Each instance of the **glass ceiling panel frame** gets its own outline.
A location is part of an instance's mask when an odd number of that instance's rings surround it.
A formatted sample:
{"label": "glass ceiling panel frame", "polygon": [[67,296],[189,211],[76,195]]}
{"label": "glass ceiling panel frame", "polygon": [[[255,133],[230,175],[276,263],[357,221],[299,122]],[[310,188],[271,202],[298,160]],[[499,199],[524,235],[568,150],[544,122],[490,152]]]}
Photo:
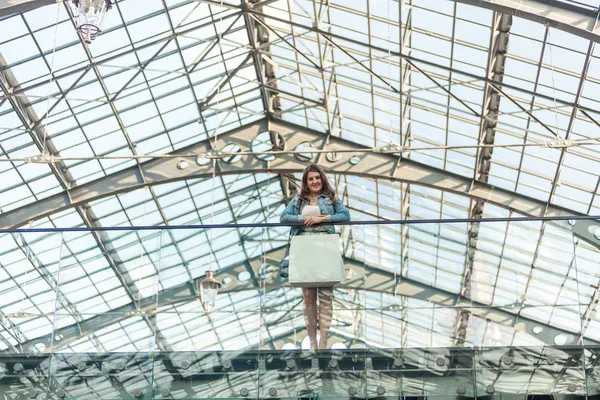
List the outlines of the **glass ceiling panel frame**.
{"label": "glass ceiling panel frame", "polygon": [[[222,61],[215,64],[217,69],[221,69],[221,65],[225,65],[225,71],[221,75],[220,82],[216,81],[217,85],[216,88],[211,90],[212,94],[208,91],[206,97],[202,102],[198,102],[198,112],[202,113],[207,110],[213,115],[212,119],[222,116],[223,114],[219,115],[219,113],[226,113],[226,118],[232,110],[235,111],[236,103],[240,99],[235,99],[233,95],[233,88],[230,83],[231,77],[237,73],[241,67],[245,66],[250,57],[248,55],[240,65],[234,68],[226,59],[224,52],[220,50],[220,57]],[[102,89],[103,95],[111,107],[113,116],[117,122],[118,126],[125,137],[130,153],[135,155],[135,150],[132,142],[127,133],[126,134],[125,124],[121,118],[121,112],[124,110],[119,110],[116,100],[117,96],[122,94],[127,95],[127,91],[124,91],[130,83],[134,81],[135,77],[141,73],[143,75],[146,86],[150,88],[144,69],[154,61],[162,50],[166,48],[169,42],[165,44],[146,62],[142,66],[140,58],[137,58],[137,62],[140,68],[138,72],[121,87],[117,92],[110,96],[107,87],[103,81],[103,77],[93,59],[89,49],[83,45],[80,39],[80,43],[83,47],[86,54],[90,65],[87,69],[92,69],[96,76],[97,81]],[[112,247],[112,243],[106,234],[92,234],[95,236],[98,246],[103,249],[103,253],[107,255],[111,252],[111,257],[107,258],[115,271],[121,280],[123,285],[127,288],[130,297],[130,301],[135,302],[136,298],[141,294],[135,286],[131,278],[129,278],[129,271],[121,269],[124,264],[117,252]],[[87,207],[87,205],[83,205],[77,208],[78,212],[82,217],[85,212],[85,217],[83,220],[87,226],[98,226],[99,222],[97,218],[94,214],[93,207]],[[58,98],[55,104],[48,109],[50,113],[63,99],[68,105],[69,103],[67,96],[71,90],[75,88],[86,74],[87,71],[83,71],[85,72],[70,86],[69,90],[63,92],[59,85],[58,88],[60,90],[59,94],[55,94],[54,97]],[[226,126],[230,126],[232,122],[226,122],[226,120],[222,119],[215,124],[211,119],[211,124],[207,126],[206,118],[210,118],[210,115],[205,114],[203,118],[200,118],[200,121],[204,127],[205,134],[214,134],[215,132],[214,128],[208,128],[211,126],[216,126],[224,124]],[[82,183],[82,181],[76,181],[72,178],[69,170],[66,166],[61,167],[61,169],[65,175],[61,176],[63,179],[63,189],[66,185],[67,189],[72,185],[74,186]],[[201,66],[205,72],[208,68],[201,63],[209,52],[206,52],[200,59],[196,61],[189,71],[187,67],[183,69],[188,78],[188,82],[189,88],[192,88],[192,82],[189,77],[196,67]],[[162,217],[160,223],[168,224],[168,221],[165,217],[158,203],[158,199],[153,192],[152,187],[147,190],[152,194],[153,200],[156,204],[159,213]],[[45,148],[50,150],[52,154],[59,154],[59,149],[54,148],[51,143],[53,137],[46,141],[46,135],[44,132],[43,136]],[[170,53],[181,56],[181,49],[178,42],[179,38],[176,37],[175,28],[169,18],[169,22],[171,25],[171,31],[174,36],[173,37],[177,43],[177,51]],[[233,23],[226,31],[213,39],[214,44],[223,40],[226,38],[225,34],[231,34],[229,30],[233,27]],[[187,266],[187,263],[183,257],[172,234],[170,234],[170,239],[179,254],[179,258],[183,259],[183,264]],[[28,117],[30,116],[35,116],[35,110],[26,115],[22,111],[21,116],[22,120],[28,121]],[[31,107],[34,105],[28,103],[26,99],[27,91],[18,97],[21,100],[25,100],[27,107]],[[82,104],[79,107],[84,107],[94,102],[97,102],[101,99],[90,99],[92,100]],[[212,110],[208,107],[212,106],[211,100],[216,97],[216,109]],[[167,132],[168,128],[165,123],[161,114],[160,118],[162,121],[164,131]],[[36,121],[33,129],[39,128],[41,124],[41,119]],[[213,16],[212,20],[212,24],[216,33],[217,22]],[[126,24],[124,29],[130,41],[132,40]],[[233,99],[232,106],[227,107],[227,103],[228,99]],[[249,119],[240,117],[237,122],[238,124]],[[221,50],[222,48],[219,42],[219,46],[211,46],[211,49],[216,49]],[[233,70],[230,74],[227,71],[228,64]],[[244,92],[238,91],[237,93],[242,99]],[[171,147],[166,149],[166,151],[172,151],[175,149],[171,144]],[[163,4],[164,12],[168,13],[165,2]],[[118,62],[118,58],[112,57],[111,62]],[[184,33],[189,34],[193,32],[193,29],[189,29]],[[142,238],[138,237],[139,240],[143,247],[144,242]],[[156,103],[157,99],[152,95],[151,100]],[[222,17],[218,24],[220,29],[222,25]],[[85,90],[85,81],[80,87]],[[223,110],[219,109],[222,103],[224,103]],[[29,32],[33,37],[33,32],[28,27]],[[11,86],[19,88],[14,82]],[[78,121],[79,129],[83,130],[81,125]],[[118,4],[117,6],[120,15],[122,15]],[[8,92],[5,86],[3,86],[4,92]],[[193,122],[197,123],[199,118],[196,118]],[[75,114],[70,106],[69,108],[73,113],[74,116]],[[10,71],[7,66],[5,72]],[[62,154],[66,153],[65,149],[63,149]],[[220,178],[223,183],[225,178]],[[52,95],[47,98],[49,103],[50,98]],[[256,176],[252,179],[256,182]],[[151,321],[146,320],[149,325]],[[69,132],[62,132],[63,135]],[[239,22],[239,17],[235,20]],[[246,29],[241,24],[241,28]],[[19,104],[17,101],[13,104]],[[31,119],[36,120],[36,118],[34,117]],[[54,126],[50,123],[51,128]],[[13,66],[13,68],[17,68],[17,66]],[[172,68],[164,68],[169,70]],[[246,88],[245,92],[249,92]],[[249,103],[247,99],[245,103]],[[69,136],[73,136],[71,132]],[[128,165],[132,163],[124,163]],[[229,204],[229,208],[231,208],[231,204]],[[245,258],[248,258],[247,253]],[[227,95],[229,91],[231,94]],[[20,18],[18,16],[14,18]],[[234,43],[232,40],[230,43]],[[242,43],[242,49],[244,44]],[[149,254],[147,257],[150,258]]]}
{"label": "glass ceiling panel frame", "polygon": [[[286,98],[286,102],[281,102],[291,107],[284,107],[283,114],[284,119],[289,119],[298,123],[302,120],[292,118],[292,113],[303,110],[303,125],[327,132],[329,134],[336,135],[336,123],[338,135],[344,133],[350,139],[360,143],[368,141],[373,138],[371,145],[377,146],[392,141],[404,145],[420,145],[427,146],[443,144],[442,141],[427,141],[425,135],[419,142],[417,132],[413,132],[414,121],[418,121],[417,116],[412,117],[415,110],[427,111],[424,115],[435,115],[446,118],[445,143],[450,143],[448,140],[450,133],[457,133],[460,129],[451,130],[449,121],[453,119],[476,126],[478,121],[468,116],[478,115],[477,107],[482,109],[485,102],[485,95],[479,102],[467,98],[468,89],[478,90],[482,88],[481,84],[467,81],[471,76],[452,71],[452,63],[459,65],[465,61],[457,58],[450,57],[451,66],[449,71],[438,70],[434,65],[417,66],[420,60],[413,62],[406,56],[403,62],[391,44],[380,38],[375,29],[372,33],[369,26],[369,34],[366,38],[367,42],[362,45],[350,42],[343,45],[332,39],[320,34],[317,29],[309,29],[305,32],[300,28],[295,32],[283,23],[268,15],[270,9],[277,6],[277,2],[270,2],[263,9],[267,18],[261,21],[255,18],[258,14],[251,11],[242,12],[247,26],[249,17],[254,17],[255,23],[264,25],[272,34],[271,50],[262,53],[262,59],[270,58],[273,63],[282,67],[287,61],[287,70],[292,71],[281,77],[276,77],[280,85],[276,88],[269,88],[262,82],[262,72],[256,79],[258,86],[252,86],[247,91],[252,91],[256,87],[260,88],[261,96],[251,98],[249,102],[261,99],[264,107],[267,92],[277,92],[282,99]],[[220,56],[226,68],[225,75],[216,75],[220,93],[222,86],[223,91],[216,97],[218,101],[225,97],[222,101],[226,104],[228,100],[231,104],[226,111],[239,110],[241,105],[236,103],[237,97],[240,93],[234,92],[234,88],[239,88],[243,85],[233,87],[232,82],[242,68],[247,67],[257,67],[257,58],[254,54],[246,56],[241,63],[236,63],[232,65],[226,61],[225,53],[221,51]],[[325,61],[330,62],[344,56],[349,58],[348,63],[355,67],[347,67],[351,72],[348,77],[354,74],[358,75],[367,71],[365,75],[366,79],[361,87],[359,78],[354,83],[355,87],[345,82],[342,73],[330,73],[322,67]],[[371,94],[370,109],[366,112],[371,115],[370,119],[362,119],[344,111],[344,106],[339,105],[343,99],[346,104],[352,104],[351,94],[362,92]],[[402,46],[398,47],[415,52],[419,48],[411,46],[413,42],[418,42],[414,37],[415,33],[419,34],[419,29],[412,20],[410,13],[404,19],[400,18],[406,24],[404,30],[399,36],[399,43],[405,43],[406,48]],[[126,127],[119,114],[123,111],[118,109],[111,99],[103,81],[105,77],[101,75],[98,68],[95,64],[92,69],[98,80],[111,109],[113,116],[117,121],[118,128],[124,131]],[[376,115],[386,114],[385,107],[376,107],[376,95],[387,100],[388,117],[383,116],[383,121],[392,121],[390,116],[399,117],[401,126],[394,129],[391,122],[376,126]],[[503,105],[503,112],[513,114],[518,111],[504,106],[512,103],[508,101],[510,96],[513,106],[520,102],[525,105],[527,99],[518,98],[523,92],[512,93],[505,89]],[[160,200],[152,187],[149,191],[154,203],[152,207],[160,217],[154,223],[168,223],[169,219],[165,217],[165,212],[161,207]],[[367,6],[367,11],[351,11],[355,14],[367,19],[371,25],[382,24],[382,18],[369,14]],[[465,170],[456,169],[451,171],[468,176],[470,165],[476,164],[475,158],[473,160],[454,162],[460,167]],[[444,210],[444,193],[442,193],[439,208],[435,207],[431,209],[423,208],[424,216],[432,212],[441,217],[445,216]],[[375,199],[363,198],[361,206],[369,202],[377,208],[373,215],[381,215],[381,210],[378,190]],[[444,150],[444,157],[429,157],[429,161],[434,159],[442,160],[444,169],[453,162],[449,158],[451,154],[457,155],[450,150]],[[404,185],[398,198],[413,198],[419,197],[411,189],[409,185]],[[584,114],[587,118],[579,117],[574,107],[571,116],[569,126],[576,121],[595,122],[589,115]],[[144,76],[144,82],[138,83],[142,89],[145,85],[150,90],[149,80],[145,76],[144,70],[150,63],[143,66],[139,57],[136,61]],[[328,9],[324,9],[317,19],[325,24],[333,25],[325,15],[330,12],[330,8],[336,8],[335,4]],[[404,110],[400,109],[400,102],[396,105],[391,101],[398,101],[402,95],[412,100],[404,102],[411,105]],[[291,47],[293,59],[277,56],[277,49],[287,49],[289,52]],[[586,65],[590,65],[594,56],[593,47],[590,43],[586,56]],[[299,14],[289,17],[296,21],[289,25],[298,28],[304,22]],[[355,103],[347,108],[359,110],[358,116],[367,109],[363,105]],[[65,99],[69,93],[59,89],[52,97],[59,99]],[[201,118],[205,133],[209,135],[216,130],[206,125],[207,119]],[[99,224],[98,218],[90,218],[89,214],[83,220],[91,226]],[[552,190],[548,203],[549,205],[558,182],[558,173],[553,178]],[[178,42],[184,37],[183,33],[175,39],[177,50],[174,54],[181,54],[182,48]],[[584,82],[587,78],[587,71],[586,67],[580,75],[572,71],[573,75],[580,77],[580,82]],[[398,71],[398,81],[393,81],[390,72],[393,66]],[[194,91],[194,86],[190,79],[191,71],[187,71],[188,89]],[[227,128],[243,125],[238,113],[238,121],[232,122]],[[438,253],[442,250],[438,239],[438,245],[431,247],[433,253]],[[414,76],[418,73],[426,78],[420,83],[415,81]],[[131,140],[126,137],[128,144],[127,148],[133,153],[135,150]],[[582,92],[583,85],[581,83],[575,98],[575,103],[579,102],[578,98]],[[592,210],[595,194],[590,193],[592,198],[589,204],[588,213]],[[232,208],[231,200],[226,192],[225,202],[230,209]],[[587,155],[587,159],[595,161],[599,158],[593,153]],[[317,14],[317,2],[305,2],[313,6],[313,12]],[[167,152],[174,149],[172,142],[169,147],[164,147],[160,151]],[[538,106],[533,99],[540,96],[536,93],[531,99],[531,107]],[[227,179],[219,177],[220,185],[225,188]],[[419,218],[417,210],[411,210],[411,218]],[[221,110],[218,103],[214,115],[216,120]],[[84,48],[88,61],[93,61],[88,49]],[[122,91],[127,85],[116,94],[126,96],[135,96]],[[135,107],[151,99],[146,98],[137,102]],[[176,249],[178,243],[171,235],[171,242]],[[382,51],[381,42],[387,47],[387,55]],[[176,250],[185,265],[186,262],[179,249]],[[238,4],[228,9],[235,14]],[[213,120],[212,127],[218,126],[222,122]],[[551,107],[551,105],[541,103],[540,109]],[[162,120],[163,129],[166,134],[169,129]],[[201,108],[210,106],[207,101],[200,109],[200,114],[205,110]],[[596,110],[586,107],[589,113],[595,115]],[[121,211],[126,214],[128,209],[121,204]],[[343,181],[346,176],[336,178],[337,183]],[[86,103],[97,102],[102,97],[98,97]],[[350,190],[349,194],[358,198],[357,193]],[[470,152],[464,151],[459,157],[465,157]],[[361,136],[361,131],[366,131],[371,135]],[[532,118],[530,114],[526,119],[529,125]],[[217,22],[213,18],[212,25],[216,29]],[[563,148],[560,156],[561,160],[566,152]],[[239,233],[239,242],[243,241],[243,234]],[[143,239],[138,236],[137,241],[143,245]],[[300,92],[293,88],[293,84],[300,87]],[[111,61],[118,60],[114,57],[106,56]],[[32,87],[22,92],[26,93],[36,88]],[[351,136],[352,127],[356,130],[355,135]],[[150,104],[158,100],[152,96]],[[552,71],[559,71],[559,68],[550,67]],[[175,27],[171,27],[172,33],[176,35]],[[449,84],[443,85],[440,81],[446,80]],[[402,126],[404,119],[407,119],[406,127]],[[369,182],[363,178],[358,178],[364,183]],[[346,93],[340,90],[341,86],[345,87]],[[404,92],[405,86],[409,92],[407,96]],[[455,11],[454,24],[458,21]],[[578,183],[571,183],[571,187],[576,187]],[[217,2],[205,2],[200,3],[210,3],[214,6]],[[293,2],[287,1],[288,9]],[[234,219],[230,222],[236,222],[236,216],[232,214]],[[586,112],[584,107],[580,107],[581,112]],[[225,37],[217,41],[224,43]],[[257,112],[270,111],[265,108]],[[350,125],[344,125],[345,121],[350,121]],[[269,18],[277,23],[270,24]],[[468,46],[466,42],[457,45]],[[430,86],[424,86],[428,79]],[[573,160],[573,164],[577,165],[579,161]],[[246,77],[243,81],[248,82],[250,78]],[[537,245],[540,246],[541,240],[541,235]],[[412,10],[420,8],[413,5]],[[37,118],[37,123],[39,126],[41,120]],[[76,88],[78,81],[71,87]],[[100,238],[99,243],[107,240]],[[543,68],[541,62],[539,68],[539,71]],[[162,119],[162,115],[159,111],[159,119]],[[129,224],[132,219],[127,216]],[[550,120],[547,125],[553,126]],[[543,46],[547,45],[545,38]],[[252,57],[252,64],[248,63]],[[213,64],[219,66],[221,62]],[[234,73],[227,73],[233,69]],[[85,72],[79,79],[83,79]],[[452,93],[448,92],[452,86]],[[346,185],[346,192],[350,185]],[[28,107],[32,104],[27,101]],[[83,129],[80,123],[78,128]],[[414,157],[411,153],[408,158]],[[474,49],[478,47],[471,44]],[[388,70],[386,76],[385,66]],[[162,96],[166,99],[168,94]],[[422,49],[424,54],[427,49]],[[155,55],[159,56],[160,50]],[[33,80],[31,85],[36,85]],[[265,216],[266,221],[270,216]],[[378,142],[378,138],[384,142]],[[71,165],[67,169],[75,167]],[[193,200],[192,196],[187,200]],[[31,29],[29,34],[33,35]],[[472,167],[471,171],[477,169]],[[49,176],[48,171],[44,173]],[[253,33],[248,36],[253,37]],[[362,58],[366,56],[366,61]],[[297,74],[297,79],[293,71]],[[429,103],[429,108],[425,105]],[[406,236],[402,235],[402,240]],[[462,70],[459,66],[458,71]],[[569,127],[566,132],[570,131]],[[225,81],[221,80],[225,77]]]}

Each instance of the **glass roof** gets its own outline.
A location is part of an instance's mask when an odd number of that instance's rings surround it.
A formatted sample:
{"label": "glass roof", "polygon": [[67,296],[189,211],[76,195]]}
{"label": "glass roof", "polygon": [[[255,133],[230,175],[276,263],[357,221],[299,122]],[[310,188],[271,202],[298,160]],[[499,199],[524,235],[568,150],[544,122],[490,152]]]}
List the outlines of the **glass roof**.
{"label": "glass roof", "polygon": [[[0,18],[0,215],[147,161],[150,156],[176,154],[182,148],[270,116],[372,148],[393,144],[406,147],[403,158],[582,214],[599,215],[600,50],[592,41],[542,24],[453,1],[425,0],[332,0],[326,4],[305,0],[261,1],[248,11],[236,0],[121,0],[109,11],[103,33],[87,47],[75,29],[68,4],[48,6]],[[182,287],[204,275],[209,266],[223,271],[285,246],[289,229],[282,227],[199,230],[38,233],[0,233],[0,352],[53,334],[54,330],[93,320]],[[521,318],[600,341],[600,322],[595,314],[600,276],[598,248],[574,236],[568,223],[521,222],[343,226],[341,232],[346,258],[360,263],[494,310],[502,309]],[[209,317],[202,312],[197,300],[159,304],[157,316],[131,315],[95,325],[96,329],[63,345],[55,338],[53,351],[80,352],[170,350],[239,349],[262,343],[299,345],[303,325],[300,292],[286,287],[263,293],[260,288],[220,293],[216,310]],[[299,184],[300,176],[261,173],[185,179],[122,193],[115,187],[109,196],[26,223],[23,228],[110,227],[277,222],[287,201],[285,184]],[[333,334],[347,347],[360,343],[380,347],[455,346],[461,308],[388,292],[337,288]],[[467,196],[417,185],[332,172],[330,179],[356,221],[388,220],[467,219],[474,216],[475,201]],[[474,345],[539,345],[542,339],[474,312],[467,324],[463,340]],[[486,203],[477,218],[523,217],[519,213]],[[66,159],[53,164],[22,161],[43,151]],[[402,335],[388,335],[382,326],[402,329]],[[554,145],[558,139],[568,140],[568,148]]]}

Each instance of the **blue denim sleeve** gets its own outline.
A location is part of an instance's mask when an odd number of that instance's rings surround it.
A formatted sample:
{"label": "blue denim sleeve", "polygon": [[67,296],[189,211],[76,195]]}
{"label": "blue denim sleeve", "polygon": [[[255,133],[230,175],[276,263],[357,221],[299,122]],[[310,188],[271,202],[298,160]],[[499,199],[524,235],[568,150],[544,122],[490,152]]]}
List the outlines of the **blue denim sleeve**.
{"label": "blue denim sleeve", "polygon": [[294,214],[294,206],[299,198],[297,194],[289,203],[282,213],[280,217],[280,222],[285,223],[295,223],[304,221],[304,216],[300,215]]}
{"label": "blue denim sleeve", "polygon": [[349,212],[340,199],[338,198],[336,203],[333,205],[335,214],[331,215],[327,215],[325,218],[325,222],[344,222],[350,220],[350,216]]}

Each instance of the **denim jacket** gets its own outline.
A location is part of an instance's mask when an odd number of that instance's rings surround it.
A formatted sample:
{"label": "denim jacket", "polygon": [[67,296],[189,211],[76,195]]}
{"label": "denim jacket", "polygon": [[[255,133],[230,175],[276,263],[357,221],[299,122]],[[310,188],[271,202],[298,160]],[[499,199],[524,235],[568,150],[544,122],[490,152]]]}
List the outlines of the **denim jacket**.
{"label": "denim jacket", "polygon": [[[318,205],[320,209],[321,215],[325,215],[325,222],[342,222],[350,220],[350,214],[339,198],[335,204],[331,204],[328,195],[320,195],[318,198]],[[300,200],[299,195],[296,195],[285,208],[280,217],[280,222],[287,223],[299,223],[304,221],[304,217],[302,214],[302,209],[307,205],[306,201]],[[302,227],[299,226],[291,226],[290,237],[296,235]],[[324,225],[327,232],[332,234],[335,233],[335,227],[332,225]]]}

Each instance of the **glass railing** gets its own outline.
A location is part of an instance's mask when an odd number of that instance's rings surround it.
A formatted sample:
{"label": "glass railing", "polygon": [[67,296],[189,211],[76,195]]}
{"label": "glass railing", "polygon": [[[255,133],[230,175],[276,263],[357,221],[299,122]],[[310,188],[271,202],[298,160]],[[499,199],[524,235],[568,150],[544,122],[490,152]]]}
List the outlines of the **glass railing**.
{"label": "glass railing", "polygon": [[[600,224],[589,220],[490,220],[466,221],[383,223],[357,223],[337,226],[345,276],[333,291],[333,316],[325,350],[310,350],[303,310],[302,289],[292,287],[280,274],[290,228],[277,224],[102,230],[77,229],[63,230],[26,229],[0,232],[0,392],[4,398],[130,399],[289,398],[464,397],[542,395],[596,395],[600,393],[600,321],[597,314],[600,273]],[[209,313],[203,308],[202,283],[209,269],[221,285]]]}

